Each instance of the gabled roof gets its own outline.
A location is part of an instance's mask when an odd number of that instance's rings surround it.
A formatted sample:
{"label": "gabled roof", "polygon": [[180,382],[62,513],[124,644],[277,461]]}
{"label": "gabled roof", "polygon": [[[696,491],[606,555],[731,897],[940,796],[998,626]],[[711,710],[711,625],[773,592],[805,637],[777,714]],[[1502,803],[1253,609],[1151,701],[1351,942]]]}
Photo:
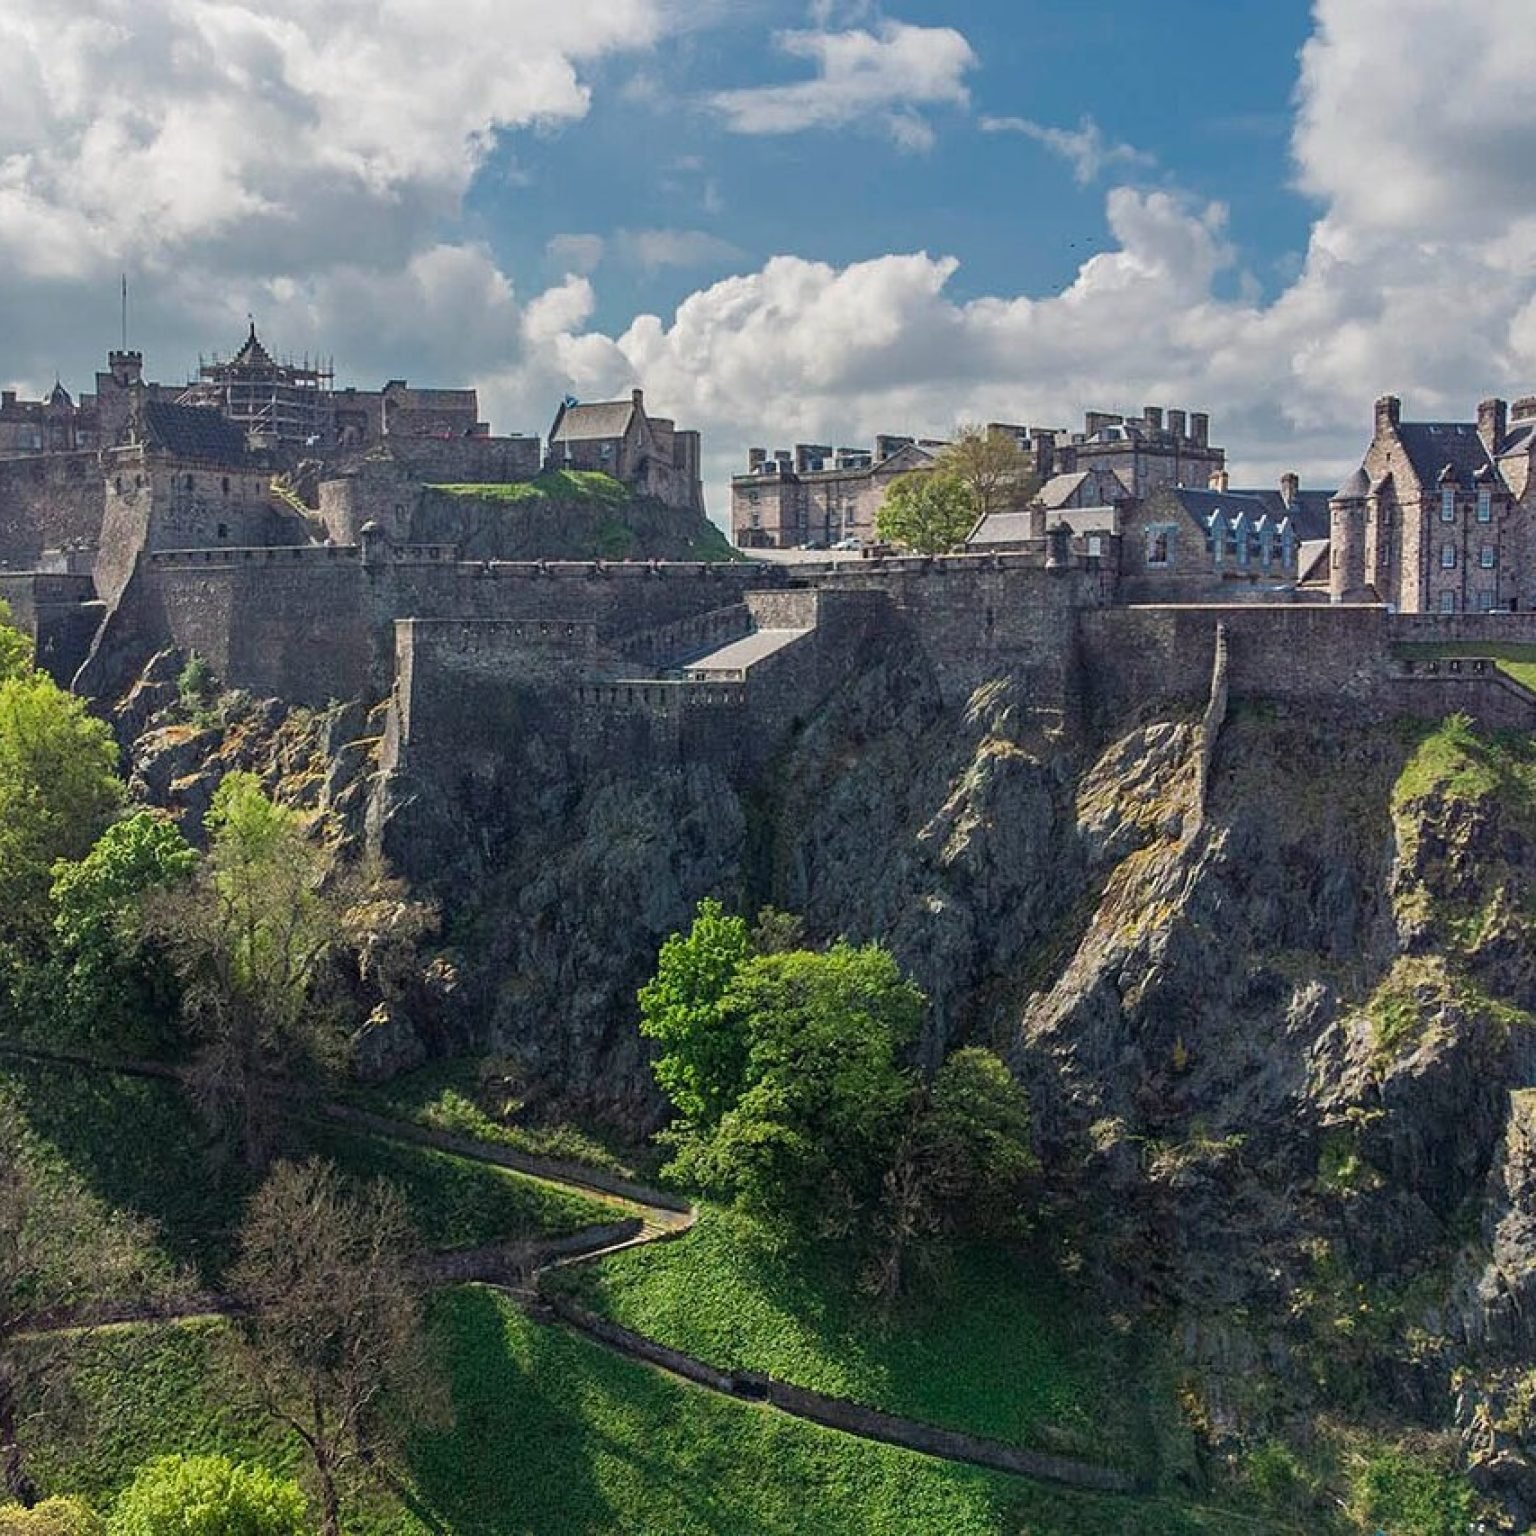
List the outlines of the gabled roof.
{"label": "gabled roof", "polygon": [[1064,506],[1079,490],[1088,477],[1087,470],[1074,473],[1057,475],[1050,479],[1039,491],[1036,500],[1048,509],[1056,509]]}
{"label": "gabled roof", "polygon": [[1326,578],[1329,568],[1328,564],[1331,540],[1324,538],[1307,540],[1302,542],[1298,559],[1297,582],[1301,583]]}
{"label": "gabled roof", "polygon": [[968,545],[992,545],[1023,544],[1031,541],[1031,514],[1022,512],[991,513],[980,519],[966,539]]}
{"label": "gabled roof", "polygon": [[180,405],[150,399],[143,403],[144,438],[147,444],[176,457],[235,467],[246,465],[248,457],[244,431],[215,409]]}
{"label": "gabled roof", "polygon": [[563,405],[550,435],[550,443],[619,439],[627,436],[636,408],[634,401]]}
{"label": "gabled roof", "polygon": [[1403,422],[1396,429],[1420,487],[1433,488],[1441,484],[1443,474],[1448,468],[1457,484],[1470,489],[1477,473],[1491,463],[1487,450],[1474,423],[1413,423]]}
{"label": "gabled roof", "polygon": [[67,389],[66,389],[58,379],[46,398],[46,403],[51,406],[62,406],[69,407],[74,403]]}

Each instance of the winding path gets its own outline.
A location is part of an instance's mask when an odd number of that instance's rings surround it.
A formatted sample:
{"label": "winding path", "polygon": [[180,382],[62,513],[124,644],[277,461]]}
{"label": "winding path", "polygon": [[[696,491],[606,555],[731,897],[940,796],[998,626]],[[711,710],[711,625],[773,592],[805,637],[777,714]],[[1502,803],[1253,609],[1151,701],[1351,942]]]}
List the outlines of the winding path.
{"label": "winding path", "polygon": [[[964,1434],[804,1389],[761,1373],[723,1370],[613,1322],[542,1286],[542,1276],[555,1268],[595,1262],[626,1249],[679,1237],[695,1225],[696,1210],[684,1198],[584,1165],[545,1158],[381,1115],[349,1105],[327,1102],[317,1112],[326,1119],[394,1141],[429,1147],[472,1161],[504,1168],[613,1208],[615,1221],[553,1239],[533,1239],[425,1258],[423,1277],[434,1283],[483,1283],[501,1290],[542,1321],[562,1323],[607,1348],[713,1392],[859,1437],[942,1459],[1095,1493],[1146,1493],[1146,1485],[1122,1470]],[[235,1314],[233,1297],[200,1294],[175,1305],[107,1307],[38,1317],[29,1332],[42,1333],[155,1321],[172,1322]],[[125,1075],[180,1081],[177,1068],[149,1061],[106,1062],[81,1053],[39,1049],[0,1040],[0,1055]]]}

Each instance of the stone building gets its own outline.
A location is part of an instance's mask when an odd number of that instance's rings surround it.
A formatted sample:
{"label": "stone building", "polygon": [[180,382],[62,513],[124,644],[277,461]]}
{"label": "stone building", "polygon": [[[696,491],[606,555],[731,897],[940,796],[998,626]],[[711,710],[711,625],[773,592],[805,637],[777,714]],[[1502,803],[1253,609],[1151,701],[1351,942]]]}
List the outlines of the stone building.
{"label": "stone building", "polygon": [[1373,438],[1362,463],[1331,501],[1327,567],[1329,596],[1336,602],[1380,601],[1403,613],[1459,614],[1536,608],[1536,532],[1533,528],[1532,458],[1536,455],[1536,397],[1515,402],[1513,417],[1504,400],[1484,400],[1474,422],[1411,422],[1402,420],[1400,399],[1389,395],[1376,402]]}
{"label": "stone building", "polygon": [[876,517],[892,482],[903,474],[930,469],[943,442],[884,435],[877,437],[874,450],[798,444],[793,451],[750,449],[747,473],[732,478],[732,537],[737,547],[748,549],[812,547],[828,548],[847,538],[874,541]]}
{"label": "stone building", "polygon": [[559,408],[549,435],[545,465],[548,470],[600,471],[673,508],[700,511],[704,509],[699,432],[677,429],[673,420],[647,414],[643,390],[636,388],[628,401],[581,403],[569,399]]}
{"label": "stone building", "polygon": [[1100,411],[1087,412],[1083,433],[1033,434],[1050,453],[1050,464],[1041,466],[1046,472],[1061,475],[1092,471],[1112,471],[1132,497],[1144,498],[1162,486],[1204,487],[1225,468],[1225,450],[1210,444],[1208,414],[1147,405],[1139,419]]}

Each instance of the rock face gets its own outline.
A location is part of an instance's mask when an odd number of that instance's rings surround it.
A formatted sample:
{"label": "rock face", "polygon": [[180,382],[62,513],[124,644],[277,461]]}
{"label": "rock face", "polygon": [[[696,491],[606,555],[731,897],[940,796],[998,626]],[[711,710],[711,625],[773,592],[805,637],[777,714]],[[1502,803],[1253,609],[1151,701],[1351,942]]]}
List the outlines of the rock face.
{"label": "rock face", "polygon": [[1283,1383],[1286,1403],[1385,1402],[1431,1429],[1457,1424],[1482,1484],[1515,1514],[1536,1510],[1536,1434],[1523,1381],[1536,1337],[1536,768],[1519,745],[1482,743],[1454,721],[1434,733],[1268,714],[1236,704],[1217,740],[1195,721],[1152,714],[1094,741],[1063,733],[1005,678],[978,688],[963,709],[946,708],[927,662],[895,643],[833,695],[746,793],[703,765],[668,773],[625,762],[581,776],[533,718],[494,762],[466,763],[451,784],[376,775],[373,722],[354,709],[309,716],[250,702],[217,726],[163,716],[169,664],[158,661],[118,711],[139,792],[195,824],[221,772],[251,766],[282,796],[327,812],[345,839],[366,840],[444,906],[430,1041],[397,1008],[379,1011],[364,1038],[379,1073],[448,1045],[517,1055],[547,1099],[649,1129],[661,1114],[635,1024],[634,995],[662,942],[706,895],[801,913],[812,938],[885,941],[932,998],[926,1060],[967,1039],[997,1045],[1030,1090],[1046,1181],[1082,1212],[1082,1250],[1104,1282],[1167,1308],[1216,1432],[1261,1433],[1276,1401],[1254,1388],[1259,1373]]}

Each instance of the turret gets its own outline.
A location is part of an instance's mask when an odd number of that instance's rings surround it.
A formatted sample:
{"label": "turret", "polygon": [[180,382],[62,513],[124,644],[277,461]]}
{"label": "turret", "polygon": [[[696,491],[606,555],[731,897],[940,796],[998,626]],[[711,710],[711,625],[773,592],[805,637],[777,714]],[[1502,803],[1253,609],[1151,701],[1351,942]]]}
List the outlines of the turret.
{"label": "turret", "polygon": [[1330,600],[1335,603],[1360,600],[1366,585],[1366,501],[1371,489],[1369,478],[1362,466],[1340,489],[1330,502]]}

